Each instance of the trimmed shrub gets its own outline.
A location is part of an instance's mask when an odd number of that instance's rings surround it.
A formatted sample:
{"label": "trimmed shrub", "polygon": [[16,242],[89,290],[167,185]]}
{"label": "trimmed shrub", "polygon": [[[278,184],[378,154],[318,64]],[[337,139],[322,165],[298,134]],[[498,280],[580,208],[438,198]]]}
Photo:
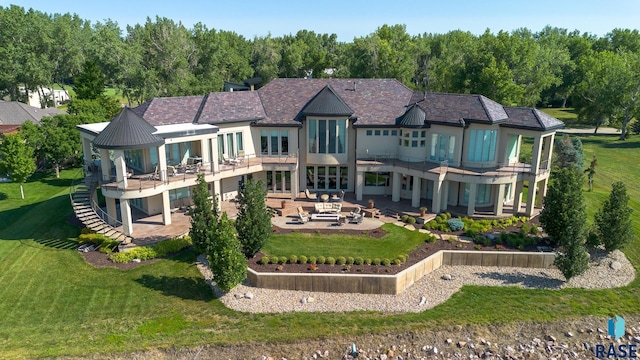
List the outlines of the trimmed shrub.
{"label": "trimmed shrub", "polygon": [[342,256],[340,256],[336,258],[336,264],[339,265],[345,265],[346,263],[346,258]]}
{"label": "trimmed shrub", "polygon": [[325,261],[325,264],[331,265],[335,265],[336,263],[336,259],[333,257],[327,257]]}
{"label": "trimmed shrub", "polygon": [[372,259],[370,258],[366,258],[364,262],[366,266],[367,265],[371,265],[372,263]]}
{"label": "trimmed shrub", "polygon": [[364,263],[364,259],[362,257],[358,257],[354,259],[354,264],[357,265],[363,265]]}
{"label": "trimmed shrub", "polygon": [[425,242],[430,243],[435,243],[437,240],[437,238],[433,235],[430,234],[426,237]]}
{"label": "trimmed shrub", "polygon": [[530,234],[534,235],[538,235],[539,234],[539,230],[538,226],[534,225],[531,227]]}
{"label": "trimmed shrub", "polygon": [[391,264],[391,260],[387,258],[386,258],[382,260],[381,264],[384,266],[390,266]]}
{"label": "trimmed shrub", "polygon": [[153,248],[144,246],[135,248],[127,252],[115,253],[111,254],[109,257],[111,260],[117,263],[127,263],[133,260],[133,259],[146,260],[152,259],[157,257],[157,254]]}
{"label": "trimmed shrub", "polygon": [[170,254],[176,253],[192,245],[192,241],[190,237],[186,236],[181,238],[174,238],[164,241],[158,243],[152,246],[158,255],[158,257],[164,257]]}
{"label": "trimmed shrub", "polygon": [[377,266],[381,264],[381,259],[379,258],[374,258],[372,262],[372,266],[373,265]]}
{"label": "trimmed shrub", "polygon": [[288,260],[286,256],[283,256],[279,257],[279,264],[286,264]]}
{"label": "trimmed shrub", "polygon": [[416,219],[413,217],[408,217],[407,219],[407,223],[412,225],[416,223]]}
{"label": "trimmed shrub", "polygon": [[310,256],[308,260],[308,263],[311,264],[316,264],[317,262],[317,258],[314,256]]}
{"label": "trimmed shrub", "polygon": [[259,262],[261,265],[265,265],[269,263],[270,261],[270,260],[267,256],[263,256],[260,260]]}
{"label": "trimmed shrub", "polygon": [[317,259],[317,264],[325,264],[326,262],[326,258],[323,256],[319,256]]}
{"label": "trimmed shrub", "polygon": [[459,218],[455,218],[447,220],[447,224],[451,231],[459,231],[463,229],[464,228],[464,224],[462,220]]}
{"label": "trimmed shrub", "polygon": [[402,259],[397,258],[393,260],[393,264],[396,265],[400,265],[404,262],[400,260]]}
{"label": "trimmed shrub", "polygon": [[409,217],[408,215],[404,214],[401,217],[401,221],[406,223]]}
{"label": "trimmed shrub", "polygon": [[301,264],[306,264],[308,260],[306,256],[302,255],[299,257],[298,258],[298,263]]}
{"label": "trimmed shrub", "polygon": [[350,256],[351,257],[347,257],[346,260],[346,264],[350,265],[354,264],[355,260],[354,258]]}
{"label": "trimmed shrub", "polygon": [[290,255],[288,259],[288,262],[291,264],[296,264],[298,261],[298,259],[296,255]]}

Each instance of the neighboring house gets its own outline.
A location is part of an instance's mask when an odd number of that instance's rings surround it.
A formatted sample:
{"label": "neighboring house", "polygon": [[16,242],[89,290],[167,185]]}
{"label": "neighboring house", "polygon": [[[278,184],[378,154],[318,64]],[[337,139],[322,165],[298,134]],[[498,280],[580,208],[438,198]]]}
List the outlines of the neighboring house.
{"label": "neighboring house", "polygon": [[0,100],[0,135],[10,133],[16,132],[25,121],[30,121],[38,124],[41,118],[47,116],[51,117],[60,114],[65,114],[64,111],[54,108],[42,109],[38,107],[33,107],[26,104],[14,101],[12,102],[7,102]]}
{"label": "neighboring house", "polygon": [[[56,89],[53,90],[53,96],[50,88],[39,86],[41,87],[37,87],[35,91],[31,90],[28,94],[28,104],[31,106],[41,108],[42,104],[46,104],[46,100],[54,100],[54,105],[58,106],[65,103],[70,101],[71,99],[68,92],[66,90]],[[25,88],[21,86],[20,91],[23,94],[25,94]]]}
{"label": "neighboring house", "polygon": [[[224,201],[234,199],[242,182],[249,178],[264,180],[269,192],[286,193],[295,198],[306,189],[316,192],[353,192],[358,201],[367,195],[389,195],[393,201],[410,198],[413,208],[428,203],[430,212],[438,213],[455,206],[469,215],[479,213],[502,216],[504,204],[509,204],[515,213],[521,212],[523,188],[528,185],[525,214],[532,215],[535,207],[540,208],[546,192],[555,131],[564,123],[535,109],[503,106],[481,95],[469,95],[414,92],[394,79],[275,79],[256,91],[211,93],[207,95],[154,99],[134,109],[125,109],[112,122],[78,126],[82,137],[86,163],[91,163],[91,145],[99,149],[102,159],[109,159],[111,149],[114,161],[101,161],[102,192],[106,196],[108,213],[115,218],[120,214],[127,236],[132,234],[131,205],[150,215],[162,213],[165,225],[171,223],[171,210],[189,200],[196,172],[204,172],[210,191]],[[518,161],[524,137],[528,137],[533,145],[531,164],[523,164]],[[117,214],[116,199],[121,205]]]}

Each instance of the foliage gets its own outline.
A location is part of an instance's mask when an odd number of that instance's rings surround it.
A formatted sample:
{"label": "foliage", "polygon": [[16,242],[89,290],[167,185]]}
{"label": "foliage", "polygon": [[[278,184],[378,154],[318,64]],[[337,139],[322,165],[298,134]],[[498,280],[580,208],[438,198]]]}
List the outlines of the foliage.
{"label": "foliage", "polygon": [[14,182],[19,183],[20,187],[21,198],[24,199],[23,185],[27,180],[36,170],[36,166],[33,155],[33,149],[26,144],[19,132],[15,134],[6,134],[0,145],[0,174],[7,176]]}
{"label": "foliage", "polygon": [[356,257],[354,260],[354,264],[357,265],[363,265],[364,263],[364,259],[361,257]]}
{"label": "foliage", "polygon": [[215,239],[208,249],[208,256],[211,270],[213,275],[213,279],[218,287],[224,291],[228,291],[237,285],[241,283],[246,276],[247,264],[246,259],[243,255],[241,249],[241,245],[236,237],[232,226],[229,222],[225,211],[221,217],[219,222],[213,233],[213,238]]}
{"label": "foliage", "polygon": [[382,260],[381,264],[386,267],[390,266],[391,264],[391,260],[387,258],[386,258]]}
{"label": "foliage", "polygon": [[269,257],[265,256],[264,256],[260,259],[259,263],[262,265],[270,264],[269,263]]}
{"label": "foliage", "polygon": [[197,185],[193,187],[192,196],[193,205],[189,211],[191,226],[189,234],[193,242],[194,247],[197,252],[208,254],[212,246],[213,238],[212,234],[215,232],[218,225],[217,202],[217,196],[210,197],[208,186],[203,173],[197,174]]}
{"label": "foliage", "polygon": [[317,259],[317,264],[324,264],[326,260],[327,259],[323,256],[318,256]]}
{"label": "foliage", "polygon": [[336,264],[336,260],[335,258],[330,256],[326,258],[324,263],[329,265],[333,265]]}
{"label": "foliage", "polygon": [[311,264],[316,264],[317,262],[317,258],[314,256],[310,256],[308,259],[308,263]]}
{"label": "foliage", "polygon": [[262,180],[256,182],[250,178],[238,192],[238,213],[235,225],[238,235],[238,239],[242,245],[242,251],[246,257],[251,257],[257,253],[267,241],[272,234],[271,227],[271,211],[266,205],[266,189]]}
{"label": "foliage", "polygon": [[411,216],[409,218],[408,216],[407,222],[408,224],[412,225],[416,223],[416,218]]}
{"label": "foliage", "polygon": [[135,259],[144,260],[149,260],[158,257],[156,252],[153,248],[149,247],[141,246],[143,247],[137,247],[126,252],[113,253],[108,256],[110,260],[116,263],[129,263]]}
{"label": "foliage", "polygon": [[459,218],[448,219],[447,223],[451,231],[459,231],[463,229],[464,228],[464,224],[460,218]]}
{"label": "foliage", "polygon": [[576,169],[580,171],[584,168],[582,145],[580,138],[576,137],[570,137],[566,135],[560,138],[556,138],[554,149],[553,165],[554,169],[562,169],[567,168]]}
{"label": "foliage", "polygon": [[596,155],[593,155],[593,159],[590,163],[589,169],[588,167],[584,172],[587,174],[589,186],[589,191],[593,191],[593,178],[596,173],[595,168],[597,165],[597,159]]}
{"label": "foliage", "polygon": [[585,231],[586,221],[586,211],[581,187],[582,181],[582,172],[571,168],[563,168],[553,173],[547,195],[544,200],[544,207],[540,215],[540,222],[549,236],[551,242],[561,246],[562,252],[557,255],[555,263],[567,280],[576,275],[582,274],[588,267],[589,256],[585,247],[586,235]]}
{"label": "foliage", "polygon": [[634,237],[634,233],[631,221],[631,216],[634,210],[629,207],[629,197],[624,183],[620,181],[613,183],[611,192],[608,199],[605,200],[601,208],[596,212],[594,222],[599,239],[604,246],[607,252],[622,248],[627,244],[632,241]]}
{"label": "foliage", "polygon": [[296,264],[298,261],[298,257],[295,255],[290,255],[288,258],[288,263],[292,264]]}
{"label": "foliage", "polygon": [[355,263],[355,258],[351,256],[348,256],[346,259],[346,264],[351,265]]}
{"label": "foliage", "polygon": [[73,87],[76,94],[76,98],[81,100],[88,99],[97,99],[103,96],[105,84],[105,77],[95,61],[87,60],[84,64],[83,70],[81,73],[74,77],[74,85]]}
{"label": "foliage", "polygon": [[336,259],[336,264],[339,265],[345,265],[346,263],[346,258],[343,256],[338,256]]}
{"label": "foliage", "polygon": [[188,236],[183,236],[185,237],[174,238],[163,241],[157,243],[152,246],[156,252],[158,257],[164,257],[173,254],[177,253],[190,246],[193,244],[191,238]]}
{"label": "foliage", "polygon": [[307,257],[303,255],[302,255],[298,257],[298,263],[302,264],[306,264],[308,261]]}

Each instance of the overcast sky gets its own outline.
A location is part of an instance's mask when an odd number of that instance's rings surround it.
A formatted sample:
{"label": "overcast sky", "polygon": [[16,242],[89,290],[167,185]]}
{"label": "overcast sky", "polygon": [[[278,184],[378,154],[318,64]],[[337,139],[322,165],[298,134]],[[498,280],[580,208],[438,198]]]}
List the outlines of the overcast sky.
{"label": "overcast sky", "polygon": [[196,23],[201,22],[211,29],[234,31],[250,39],[255,36],[295,34],[299,30],[304,29],[322,33],[337,34],[339,41],[350,42],[356,37],[368,35],[382,25],[406,24],[408,34],[443,33],[459,29],[481,35],[488,27],[494,33],[500,30],[511,31],[525,26],[535,32],[547,25],[590,33],[601,36],[615,28],[637,29],[640,24],[640,0],[634,0],[424,0],[420,1],[340,0],[309,1],[259,0],[196,1],[138,0],[0,0],[0,6],[6,7],[12,4],[49,13],[74,13],[93,23],[110,19],[117,22],[124,30],[127,25],[143,24],[147,17],[167,17],[190,28]]}

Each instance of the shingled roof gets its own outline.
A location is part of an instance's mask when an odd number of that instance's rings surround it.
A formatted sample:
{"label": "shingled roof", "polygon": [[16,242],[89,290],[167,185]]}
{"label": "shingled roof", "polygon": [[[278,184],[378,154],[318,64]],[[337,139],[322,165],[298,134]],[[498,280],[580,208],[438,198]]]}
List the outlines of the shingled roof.
{"label": "shingled roof", "polygon": [[520,107],[504,107],[509,117],[509,121],[500,126],[508,127],[544,131],[552,130],[560,128],[564,126],[563,122],[537,109]]}
{"label": "shingled roof", "polygon": [[155,98],[147,102],[140,105],[133,110],[139,115],[152,125],[157,126],[164,125],[190,123],[194,121],[203,102],[203,96],[186,96],[182,97],[177,97]]}
{"label": "shingled roof", "polygon": [[67,113],[56,108],[50,108],[42,109],[35,107],[33,107],[23,103],[15,101],[8,102],[0,100],[0,125],[20,125],[27,121],[31,121],[37,124],[44,117],[48,116],[52,117],[59,114],[65,114]]}
{"label": "shingled roof", "polygon": [[216,92],[208,94],[203,101],[204,103],[196,120],[200,124],[206,123],[211,124],[216,124],[246,121],[254,121],[264,119],[266,116],[258,95],[256,91],[242,91],[240,92]]}
{"label": "shingled roof", "polygon": [[425,112],[426,122],[449,125],[458,126],[467,122],[473,122],[489,124],[498,123],[507,119],[506,113],[501,105],[481,95],[463,94],[435,93],[429,93],[417,92],[413,94],[411,101],[421,108]]}
{"label": "shingled roof", "polygon": [[416,128],[420,127],[424,127],[428,124],[425,123],[426,115],[424,111],[420,107],[416,105],[412,105],[407,111],[407,112],[400,117],[396,119],[396,125],[403,127]]}
{"label": "shingled roof", "polygon": [[345,102],[333,89],[330,85],[326,85],[323,89],[314,96],[304,107],[301,111],[301,114],[305,116],[343,116],[350,117],[354,112]]}
{"label": "shingled roof", "polygon": [[126,107],[94,138],[93,143],[97,148],[110,149],[141,149],[164,144],[164,139],[153,134],[158,130],[130,108]]}
{"label": "shingled roof", "polygon": [[396,118],[404,114],[413,92],[395,79],[287,79],[279,78],[273,80],[258,90],[259,95],[267,117],[257,122],[257,125],[286,125],[291,126],[300,125],[299,121],[306,115],[300,113],[310,101],[327,86],[331,85],[332,90],[354,113],[350,116],[357,119],[356,126],[394,126]]}

